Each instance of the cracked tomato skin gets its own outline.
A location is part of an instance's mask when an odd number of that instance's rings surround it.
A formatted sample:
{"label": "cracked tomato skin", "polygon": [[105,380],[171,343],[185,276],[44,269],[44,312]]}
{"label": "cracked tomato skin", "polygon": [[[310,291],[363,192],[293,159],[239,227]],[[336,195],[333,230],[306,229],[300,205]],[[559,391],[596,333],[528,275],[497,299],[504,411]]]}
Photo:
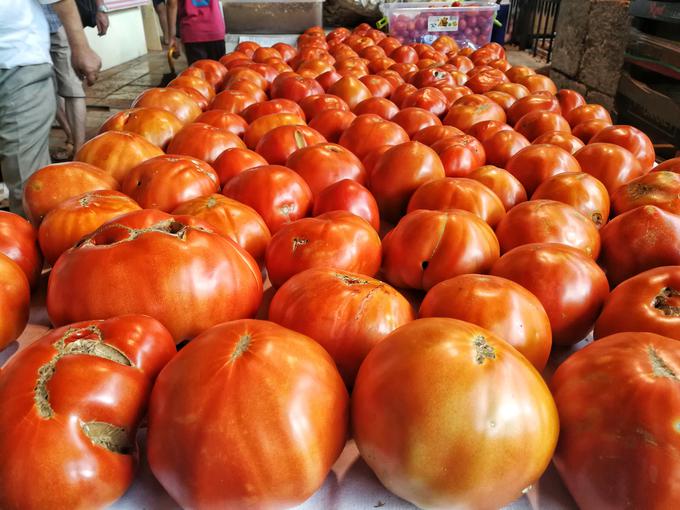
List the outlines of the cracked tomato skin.
{"label": "cracked tomato skin", "polygon": [[137,463],[136,429],[145,413],[153,382],[160,370],[176,354],[171,334],[157,320],[141,315],[126,315],[102,321],[81,322],[50,331],[10,359],[0,375],[0,456],[0,507],[4,510],[89,509],[107,507],[123,495],[133,481]]}
{"label": "cracked tomato skin", "polygon": [[105,224],[81,240],[78,245],[61,256],[53,268],[48,282],[47,309],[51,322],[57,326],[89,318],[104,318],[131,313],[140,313],[154,317],[168,329],[177,343],[192,338],[215,324],[254,315],[262,299],[263,285],[259,269],[254,259],[236,243],[217,234],[207,222],[188,216],[174,216],[155,210],[142,210],[125,215]]}
{"label": "cracked tomato skin", "polygon": [[595,339],[621,332],[650,332],[680,340],[680,272],[680,266],[668,266],[648,270],[624,281],[615,288],[605,302],[603,310],[595,324],[594,335]]}
{"label": "cracked tomato skin", "polygon": [[579,508],[586,510],[654,509],[659,510],[675,508],[680,497],[680,435],[678,431],[680,427],[680,357],[677,340],[651,333],[627,332],[612,335],[598,340],[572,355],[559,366],[551,381],[551,387],[559,413],[561,433],[555,456],[555,464],[561,477]]}
{"label": "cracked tomato skin", "polygon": [[348,387],[352,387],[361,363],[370,350],[395,329],[415,319],[414,311],[409,302],[397,291],[386,283],[360,274],[328,268],[312,268],[297,274],[289,279],[276,293],[269,308],[269,320],[309,336],[322,345],[333,358]]}
{"label": "cracked tomato skin", "polygon": [[649,173],[632,180],[618,188],[611,197],[614,213],[619,214],[644,205],[654,205],[662,209],[675,214],[680,214],[680,174],[670,171],[661,170]]}
{"label": "cracked tomato skin", "polygon": [[328,267],[372,276],[376,274],[380,267],[381,257],[381,243],[377,232],[366,220],[348,211],[332,211],[313,218],[304,218],[284,226],[273,236],[267,248],[265,258],[268,275],[273,287],[279,287],[291,277],[300,272],[313,267]]}
{"label": "cracked tomato skin", "polygon": [[392,332],[371,351],[361,365],[352,396],[352,424],[357,445],[363,458],[386,487],[397,495],[422,508],[500,508],[520,497],[523,490],[537,481],[549,464],[558,436],[558,416],[550,391],[530,362],[503,340],[479,326],[450,318],[426,318],[411,322]]}
{"label": "cracked tomato skin", "polygon": [[308,337],[268,321],[240,320],[218,325],[206,331],[184,348],[160,374],[152,394],[149,415],[148,456],[152,472],[173,498],[184,508],[242,509],[247,508],[289,508],[302,503],[321,486],[345,444],[348,419],[348,393],[331,357],[320,345]]}
{"label": "cracked tomato skin", "polygon": [[498,241],[491,227],[476,215],[459,209],[451,209],[446,211],[424,210],[416,210],[407,214],[399,222],[383,239],[383,271],[388,282],[399,288],[429,289],[439,282],[461,274],[474,273],[487,273],[498,258],[500,251]]}

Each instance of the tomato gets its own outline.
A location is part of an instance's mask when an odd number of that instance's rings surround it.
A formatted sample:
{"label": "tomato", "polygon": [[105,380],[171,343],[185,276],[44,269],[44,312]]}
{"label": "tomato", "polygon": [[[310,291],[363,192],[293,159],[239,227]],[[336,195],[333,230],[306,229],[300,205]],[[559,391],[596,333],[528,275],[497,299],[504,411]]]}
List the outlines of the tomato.
{"label": "tomato", "polygon": [[[31,291],[29,282],[23,269],[8,256],[0,251],[0,351],[4,350],[8,345],[19,337],[28,323],[31,298]],[[0,375],[0,384],[2,384],[2,377],[7,371],[6,367]],[[3,497],[0,493],[0,503]],[[2,409],[6,408],[6,401]]]}
{"label": "tomato", "polygon": [[[322,75],[316,76],[316,80],[321,86],[324,91],[328,90],[332,84],[336,82],[343,77],[343,76],[334,69],[321,74]],[[312,96],[306,96],[309,97],[314,97]]]}
{"label": "tomato", "polygon": [[243,53],[246,57],[250,59],[253,55],[256,49],[259,48],[259,44],[255,42],[249,41],[245,41],[239,43],[236,48],[235,52]]}
{"label": "tomato", "polygon": [[429,126],[441,126],[441,121],[436,115],[429,111],[418,107],[410,107],[408,108],[404,108],[397,112],[390,120],[401,126],[406,132],[409,137],[411,137],[416,133]]}
{"label": "tomato", "polygon": [[306,115],[306,119],[312,120],[319,115],[328,110],[338,110],[349,111],[349,107],[345,101],[339,97],[328,94],[320,94],[322,95],[309,96],[300,101],[299,106]]}
{"label": "tomato", "polygon": [[243,136],[248,123],[239,115],[222,110],[210,110],[200,115],[196,120],[197,123],[202,123],[211,125],[211,126],[225,130],[239,137]]}
{"label": "tomato", "polygon": [[445,172],[442,163],[434,150],[418,142],[407,142],[395,146],[387,150],[379,159],[375,167],[370,174],[370,188],[377,201],[381,215],[385,219],[396,222],[403,214],[412,195],[420,185],[432,180],[445,177]]}
{"label": "tomato", "polygon": [[111,190],[101,190],[87,193],[70,198],[61,203],[47,214],[40,226],[38,234],[41,250],[47,263],[53,266],[61,254],[78,243],[80,239],[94,231],[104,223],[133,211],[141,209],[135,200],[120,192]]}
{"label": "tomato", "polygon": [[490,69],[485,71],[478,73],[471,77],[465,84],[468,87],[475,93],[479,93],[479,94],[487,92],[491,90],[500,83],[508,82],[508,79],[502,71],[497,69]]}
{"label": "tomato", "polygon": [[164,154],[161,149],[141,136],[133,133],[114,131],[109,131],[96,136],[85,143],[76,154],[74,159],[100,168],[117,180],[120,183],[133,167],[150,158]]}
{"label": "tomato", "polygon": [[654,205],[665,210],[676,214],[680,214],[680,175],[670,171],[655,171],[637,178],[618,188],[612,196],[612,205],[615,214],[620,214],[643,205]]}
{"label": "tomato", "polygon": [[599,262],[606,272],[612,287],[621,282],[643,271],[661,266],[680,265],[680,216],[651,205],[644,205],[618,215],[601,229],[602,250]]}
{"label": "tomato", "polygon": [[286,166],[296,172],[306,181],[315,197],[327,187],[343,179],[352,179],[361,184],[365,184],[367,180],[367,174],[361,161],[353,154],[343,147],[336,144],[322,143],[299,149],[288,158]]}
{"label": "tomato", "polygon": [[388,282],[400,288],[411,288],[428,290],[439,282],[461,274],[487,272],[499,256],[499,245],[492,229],[482,220],[475,215],[463,210],[452,209],[447,211],[417,210],[409,213],[400,220],[396,227],[383,238],[383,271]]}
{"label": "tomato", "polygon": [[530,95],[530,91],[524,86],[520,84],[516,83],[501,83],[497,85],[491,90],[507,93],[511,95],[517,99]]}
{"label": "tomato", "polygon": [[345,76],[329,87],[328,93],[339,97],[345,101],[352,111],[360,102],[373,96],[369,88],[357,78],[350,76]]}
{"label": "tomato", "polygon": [[107,119],[99,130],[99,133],[114,130],[132,132],[140,135],[158,147],[165,148],[171,139],[182,129],[183,123],[170,112],[157,108],[135,108],[133,109],[120,111]]}
{"label": "tomato", "polygon": [[281,99],[274,99],[260,103],[254,103],[241,112],[241,116],[249,124],[253,122],[257,119],[266,115],[277,113],[287,113],[296,115],[304,120],[306,118],[303,109],[296,103],[288,99]]}
{"label": "tomato", "polygon": [[285,43],[279,42],[272,45],[272,48],[276,49],[279,53],[284,61],[288,62],[296,55],[297,51],[294,47]]}
{"label": "tomato", "polygon": [[173,114],[183,124],[194,121],[201,113],[201,108],[197,102],[193,99],[183,90],[175,88],[153,88],[143,91],[132,103],[132,108],[144,107],[161,109]]}
{"label": "tomato", "polygon": [[276,113],[262,116],[253,121],[245,131],[243,139],[249,149],[254,150],[262,137],[275,128],[286,125],[291,125],[296,126],[305,125],[304,119],[296,114],[286,113]]}
{"label": "tomato", "polygon": [[[331,357],[319,344],[308,337],[270,322],[250,320],[241,320],[218,325],[206,331],[179,352],[159,375],[151,397],[149,414],[148,453],[151,470],[167,491],[182,507],[219,508],[274,508],[301,504],[321,486],[344,446],[347,432],[349,396]],[[202,449],[208,443],[217,451],[228,451],[230,455],[212,455]],[[300,433],[299,424],[304,424],[304,434]]]}
{"label": "tomato", "polygon": [[455,105],[464,106],[462,105],[471,106],[478,106],[484,104],[490,104],[495,102],[488,97],[484,95],[480,94],[466,94],[454,102]]}
{"label": "tomato", "polygon": [[[262,87],[268,85],[267,80],[254,70],[239,68],[235,69],[249,72],[260,81],[257,82],[239,75],[239,79],[232,80],[223,92],[229,91],[236,92],[243,92],[250,95],[256,102],[265,102],[268,98],[267,94]],[[238,99],[233,103],[231,103],[229,99],[227,99],[227,104],[238,104]],[[222,97],[228,97],[226,94]]]}
{"label": "tomato", "polygon": [[458,54],[449,59],[447,62],[454,65],[463,73],[467,73],[474,68],[474,63],[467,57],[459,53]]}
{"label": "tomato", "polygon": [[440,117],[444,115],[448,108],[448,101],[446,96],[439,89],[432,87],[424,87],[413,92],[407,95],[400,104],[395,100],[393,101],[403,108],[410,107],[419,107],[427,110]]}
{"label": "tomato", "polygon": [[326,140],[333,143],[337,143],[344,132],[352,123],[356,119],[356,115],[351,112],[338,109],[329,109],[320,113],[311,120],[309,126],[316,130],[324,136]]}
{"label": "tomato", "polygon": [[600,252],[600,240],[597,228],[593,222],[573,207],[564,203],[551,200],[537,200],[533,199],[517,205],[502,219],[496,229],[496,233],[503,253],[507,252],[518,246],[534,243],[559,243],[579,249],[595,260]]}
{"label": "tomato", "polygon": [[270,95],[272,99],[281,98],[285,98],[297,102],[306,97],[314,95],[323,94],[324,90],[318,82],[312,78],[307,78],[300,76],[290,76],[279,79],[281,75],[271,85]]}
{"label": "tomato", "polygon": [[[205,111],[208,107],[210,103],[208,101],[201,93],[192,88],[186,87],[182,87],[178,86],[171,89],[176,90],[184,94],[196,103],[200,109],[200,111]],[[172,114],[175,114],[174,110]]]}
{"label": "tomato", "polygon": [[527,200],[526,192],[520,182],[511,174],[505,170],[491,165],[484,165],[471,173],[467,176],[483,184],[496,194],[504,205],[506,211],[508,211],[516,205]]}
{"label": "tomato", "polygon": [[651,141],[647,135],[638,129],[632,126],[622,125],[612,125],[604,128],[591,138],[590,143],[609,143],[618,145],[630,151],[639,162],[644,172],[649,171],[655,163],[655,153],[653,145]]}
{"label": "tomato", "polygon": [[[581,107],[586,104],[584,97],[579,93],[570,89],[561,89],[555,94],[559,102],[562,114],[569,120],[568,116],[573,110]],[[576,124],[570,124],[572,127]]]}
{"label": "tomato", "polygon": [[512,157],[522,150],[531,145],[525,136],[518,132],[511,129],[501,129],[487,139],[482,142],[485,152],[486,160],[489,164],[501,167],[505,167]]}
{"label": "tomato", "polygon": [[529,140],[533,142],[539,137],[547,133],[558,132],[571,133],[569,123],[559,114],[552,112],[537,110],[528,113],[519,119],[515,125],[515,129]]}
{"label": "tomato", "polygon": [[236,135],[224,129],[221,129],[208,124],[198,123],[194,123],[186,126],[172,139],[167,148],[167,154],[183,155],[190,156],[204,161],[211,165],[223,151],[232,148],[245,148],[243,141]]}
{"label": "tomato", "polygon": [[506,119],[506,115],[503,109],[497,103],[491,102],[474,106],[458,103],[450,108],[444,120],[444,124],[451,125],[466,132],[474,125],[479,122],[487,120],[492,120],[505,123]]}
{"label": "tomato", "polygon": [[266,160],[256,152],[242,148],[234,148],[223,151],[214,162],[212,166],[218,176],[222,186],[232,178],[241,172],[248,169],[269,164]]}
{"label": "tomato", "polygon": [[205,195],[182,203],[172,211],[172,215],[190,215],[205,221],[213,227],[215,232],[234,241],[246,251],[259,263],[263,263],[265,250],[271,238],[269,230],[264,221],[256,211],[247,205],[219,194]]}
{"label": "tomato", "polygon": [[141,313],[158,319],[171,333],[176,343],[192,338],[214,324],[253,315],[258,308],[262,297],[262,280],[256,263],[250,255],[233,242],[202,226],[193,227],[186,217],[174,217],[159,211],[145,210],[126,215],[104,225],[80,241],[77,246],[62,255],[52,269],[47,290],[47,311],[52,323],[59,326],[85,318],[110,317],[126,313]]}
{"label": "tomato", "polygon": [[672,171],[680,174],[680,157],[675,158],[669,159],[665,161],[654,167],[653,171]]}
{"label": "tomato", "polygon": [[407,213],[419,209],[445,210],[450,209],[462,209],[473,213],[489,224],[493,229],[505,215],[505,209],[503,204],[495,193],[481,183],[467,178],[451,178],[447,178],[432,180],[423,184],[414,192],[409,201]]}
{"label": "tomato", "polygon": [[446,172],[446,176],[451,177],[461,177],[466,176],[472,171],[485,163],[486,159],[484,147],[475,138],[468,135],[461,135],[448,138],[435,142],[431,148],[437,152]]}
{"label": "tomato", "polygon": [[562,148],[553,145],[539,144],[524,148],[507,161],[505,168],[521,182],[528,195],[532,194],[541,183],[555,175],[566,172],[580,172],[581,168],[577,159]]}
{"label": "tomato", "polygon": [[196,60],[191,66],[200,69],[204,72],[207,81],[216,89],[220,89],[225,77],[227,74],[227,70],[225,66],[219,62],[209,59]]}
{"label": "tomato", "polygon": [[[372,60],[369,64],[369,71],[377,76],[382,76],[380,73],[389,70],[390,67],[396,63],[394,60],[388,57],[382,57]],[[389,79],[392,89],[396,85],[390,80]]]}
{"label": "tomato", "polygon": [[468,130],[468,134],[475,138],[483,144],[485,142],[499,131],[509,130],[510,131],[514,129],[511,126],[497,121],[490,120],[488,121],[481,121],[474,125]]}
{"label": "tomato", "polygon": [[558,93],[555,83],[548,77],[544,75],[537,74],[525,76],[517,80],[517,82],[527,87],[531,93],[535,93],[544,91],[554,95]]}
{"label": "tomato", "polygon": [[606,127],[612,125],[611,122],[604,120],[590,120],[576,125],[572,129],[572,134],[580,139],[583,143],[588,144],[592,138],[600,131]]}
{"label": "tomato", "polygon": [[[187,76],[196,77],[205,80],[207,75],[200,68],[194,67],[188,67],[179,73],[178,76]],[[247,58],[246,56],[237,52],[233,52],[232,54],[225,55],[225,57],[230,58],[233,60]]]}
{"label": "tomato", "polygon": [[611,196],[622,186],[645,173],[639,162],[629,150],[611,143],[590,143],[573,155],[583,171],[592,175],[604,184]]}
{"label": "tomato", "polygon": [[383,97],[371,97],[361,102],[354,108],[353,112],[355,115],[370,114],[375,114],[386,120],[389,120],[399,112],[399,108],[391,101]]}
{"label": "tomato", "polygon": [[[422,508],[501,508],[518,498],[526,488],[538,480],[548,465],[557,441],[559,427],[557,411],[547,386],[528,360],[503,340],[479,326],[448,318],[427,318],[410,322],[390,334],[367,355],[357,376],[352,399],[352,424],[359,451],[383,485],[400,497]],[[513,402],[512,412],[508,412],[508,402]]]}
{"label": "tomato", "polygon": [[37,233],[33,226],[27,220],[16,214],[5,211],[0,211],[0,254],[4,255],[17,264],[24,273],[31,287],[35,287],[41,274],[43,262],[41,253],[38,246]]}
{"label": "tomato", "polygon": [[227,182],[222,192],[226,196],[248,205],[260,214],[272,233],[276,233],[283,225],[305,217],[311,208],[312,198],[311,190],[303,178],[293,171],[285,167],[276,165],[268,165],[249,169],[240,173]]}
{"label": "tomato", "polygon": [[349,212],[337,210],[312,218],[304,218],[284,226],[274,235],[266,250],[266,265],[269,278],[274,287],[279,287],[294,275],[311,268],[332,268],[372,276],[379,270],[381,259],[381,246],[380,239],[376,231],[366,220]]}
{"label": "tomato", "polygon": [[276,48],[272,47],[260,47],[255,50],[252,56],[253,62],[264,62],[270,58],[281,58],[281,54]]}
{"label": "tomato", "polygon": [[173,88],[182,88],[186,87],[191,88],[203,95],[206,100],[210,102],[215,97],[216,92],[213,86],[207,81],[199,77],[186,75],[184,76],[179,76],[171,81],[167,86]]}
{"label": "tomato", "polygon": [[259,141],[256,148],[256,152],[262,156],[271,164],[283,165],[291,154],[302,148],[307,147],[326,142],[325,138],[318,132],[312,128],[307,126],[303,126],[283,125],[275,128],[266,133]]}
{"label": "tomato", "polygon": [[392,95],[395,89],[406,82],[404,80],[397,72],[389,68],[378,72],[376,74],[385,78],[391,83],[392,87]]}
{"label": "tomato", "polygon": [[517,99],[512,95],[506,92],[494,91],[492,90],[485,93],[484,95],[490,98],[494,102],[503,108],[507,113],[507,111]]}
{"label": "tomato", "polygon": [[418,90],[416,87],[408,83],[405,83],[395,88],[390,98],[394,103],[403,108],[403,103],[408,96]]}
{"label": "tomato", "polygon": [[538,298],[549,317],[554,344],[563,346],[577,343],[588,335],[610,290],[605,274],[595,262],[582,251],[567,245],[552,243],[522,245],[506,253],[494,264],[490,274],[507,278],[521,285]]}
{"label": "tomato", "polygon": [[[0,378],[0,395],[4,403],[0,415],[0,454],[5,462],[0,467],[0,507],[28,510],[50,508],[105,508],[119,499],[133,482],[137,463],[136,430],[144,415],[155,376],[175,353],[172,337],[158,321],[146,316],[128,315],[103,321],[87,321],[50,331],[10,359]],[[59,488],[54,490],[24,490],[32,483]]]}
{"label": "tomato", "polygon": [[396,145],[410,141],[408,135],[398,124],[387,121],[376,115],[370,114],[365,114],[357,117],[347,129],[342,134],[338,143],[352,152],[359,158],[363,159],[368,153],[377,148],[386,145]]}
{"label": "tomato", "polygon": [[361,77],[360,80],[369,90],[374,97],[381,97],[385,98],[390,96],[394,88],[391,82],[385,78],[377,75],[367,75]]}
{"label": "tomato", "polygon": [[467,87],[463,86],[449,87],[445,86],[440,88],[440,89],[445,96],[447,100],[447,106],[452,106],[457,101],[464,96],[468,95],[472,95],[472,91]]}
{"label": "tomato", "polygon": [[419,89],[425,87],[437,87],[446,85],[455,86],[456,84],[451,74],[437,67],[428,68],[417,71],[409,82]]}
{"label": "tomato", "polygon": [[348,179],[343,179],[325,188],[315,197],[314,204],[313,215],[317,216],[330,211],[341,210],[350,212],[366,220],[377,231],[379,231],[380,225],[378,206],[372,194],[364,187],[356,181]]}
{"label": "tomato", "polygon": [[242,112],[249,106],[259,102],[257,97],[250,91],[232,90],[224,90],[216,95],[212,102],[210,103],[209,108],[211,110],[215,109],[224,110],[230,113],[240,114]]}
{"label": "tomato", "polygon": [[519,99],[508,109],[507,114],[508,123],[514,125],[525,115],[533,111],[545,111],[557,113],[561,113],[560,105],[556,97],[543,94],[532,94]]}
{"label": "tomato", "polygon": [[647,508],[654,509],[673,508],[677,501],[679,462],[675,452],[678,446],[677,419],[680,406],[678,399],[676,375],[680,369],[677,341],[651,333],[619,333],[595,342],[569,357],[557,370],[550,384],[560,416],[560,439],[555,455],[555,464],[562,479],[579,507],[609,510],[625,508]]}
{"label": "tomato", "polygon": [[394,49],[388,56],[394,60],[399,63],[416,63],[419,59],[418,55],[415,49],[409,46],[399,46]]}
{"label": "tomato", "polygon": [[430,146],[434,145],[437,141],[458,136],[465,135],[462,131],[452,126],[434,125],[436,126],[429,126],[424,128],[412,135],[412,141],[417,141],[426,145]]}
{"label": "tomato", "polygon": [[548,144],[555,145],[562,148],[573,155],[580,149],[584,147],[584,143],[579,138],[574,135],[564,131],[551,131],[543,134],[533,140],[533,144]]}
{"label": "tomato", "polygon": [[507,279],[494,276],[471,274],[457,276],[439,283],[429,290],[420,307],[419,317],[447,317],[472,323],[488,330],[509,343],[525,356],[538,371],[542,371],[548,360],[552,343],[552,336],[548,317],[539,300],[531,293],[519,285]]}
{"label": "tomato", "polygon": [[598,229],[608,222],[610,207],[610,199],[606,188],[599,180],[584,172],[568,172],[555,175],[541,183],[532,196],[532,200],[553,200],[572,206],[585,217],[590,219]]}
{"label": "tomato", "polygon": [[582,123],[594,120],[600,120],[607,121],[611,125],[612,120],[610,114],[603,106],[596,104],[583,104],[567,112],[563,110],[563,114],[572,128],[573,128]]}

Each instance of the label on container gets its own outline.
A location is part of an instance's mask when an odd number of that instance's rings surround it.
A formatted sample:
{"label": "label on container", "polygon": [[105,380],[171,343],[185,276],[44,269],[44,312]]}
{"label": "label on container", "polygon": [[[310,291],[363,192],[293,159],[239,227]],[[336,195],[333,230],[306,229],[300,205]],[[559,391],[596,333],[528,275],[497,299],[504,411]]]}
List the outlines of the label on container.
{"label": "label on container", "polygon": [[441,32],[458,31],[459,21],[459,15],[451,15],[449,16],[428,16],[428,26],[427,28],[428,32]]}

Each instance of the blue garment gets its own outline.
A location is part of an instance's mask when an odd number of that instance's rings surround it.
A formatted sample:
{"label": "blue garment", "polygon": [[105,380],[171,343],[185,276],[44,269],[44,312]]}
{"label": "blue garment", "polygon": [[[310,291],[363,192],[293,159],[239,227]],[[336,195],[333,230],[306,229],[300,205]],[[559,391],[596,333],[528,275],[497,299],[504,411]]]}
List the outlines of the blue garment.
{"label": "blue garment", "polygon": [[50,34],[56,33],[62,25],[62,24],[58,16],[53,9],[51,5],[46,5],[42,4],[41,6],[47,20],[49,27]]}

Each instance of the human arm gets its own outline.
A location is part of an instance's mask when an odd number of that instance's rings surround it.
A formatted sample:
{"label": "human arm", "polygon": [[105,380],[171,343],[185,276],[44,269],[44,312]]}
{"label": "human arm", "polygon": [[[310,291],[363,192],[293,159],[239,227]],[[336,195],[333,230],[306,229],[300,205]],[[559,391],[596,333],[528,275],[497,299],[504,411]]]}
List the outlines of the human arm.
{"label": "human arm", "polygon": [[177,0],[166,0],[167,19],[168,25],[168,43],[171,48],[174,47],[179,50],[176,40],[177,15],[178,11],[178,5]]}
{"label": "human arm", "polygon": [[66,32],[71,52],[71,64],[78,76],[86,79],[88,84],[91,85],[97,80],[97,74],[101,67],[101,59],[90,47],[85,36],[80,16],[76,6],[74,0],[60,0],[52,5],[54,10],[60,18]]}
{"label": "human arm", "polygon": [[97,9],[96,18],[96,24],[99,36],[102,36],[106,34],[109,27],[109,20],[108,13],[100,8],[106,8],[105,0],[95,0],[96,5]]}

